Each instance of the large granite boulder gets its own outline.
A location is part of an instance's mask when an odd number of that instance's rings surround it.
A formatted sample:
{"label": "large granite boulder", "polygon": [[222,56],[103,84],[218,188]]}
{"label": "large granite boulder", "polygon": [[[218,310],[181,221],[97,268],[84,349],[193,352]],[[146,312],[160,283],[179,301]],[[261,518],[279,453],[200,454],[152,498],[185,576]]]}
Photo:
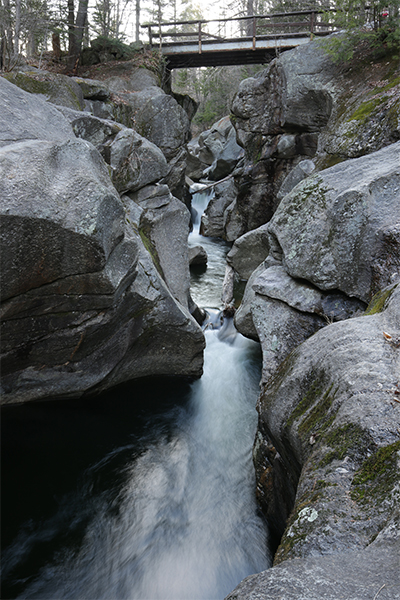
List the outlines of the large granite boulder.
{"label": "large granite boulder", "polygon": [[[274,530],[278,531],[287,518],[286,527],[275,557],[275,564],[289,558],[322,555],[361,549],[370,545],[391,520],[398,517],[400,443],[399,439],[400,415],[398,408],[400,361],[400,287],[396,283],[381,296],[378,303],[363,316],[332,324],[318,332],[290,354],[264,388],[259,401],[259,431],[255,446],[254,457],[259,479],[258,495]],[[288,481],[294,494],[288,503]],[[286,493],[286,503],[279,503],[279,496]],[[291,514],[284,514],[289,507]]]}
{"label": "large granite boulder", "polygon": [[49,102],[54,104],[71,108],[77,110],[82,110],[84,107],[84,99],[82,91],[79,85],[72,79],[64,75],[51,73],[33,69],[35,70],[22,72],[12,71],[2,76],[15,85],[28,92],[42,95]]}
{"label": "large granite boulder", "polygon": [[374,293],[397,280],[400,275],[400,211],[400,142],[365,157],[351,160],[309,177],[295,187],[282,201],[271,221],[259,230],[269,248],[269,256],[249,280],[242,303],[235,316],[236,326],[243,335],[260,340],[263,350],[263,382],[272,376],[282,362],[294,348],[327,323],[348,319],[361,313]]}
{"label": "large granite boulder", "polygon": [[95,146],[112,169],[112,181],[117,190],[121,193],[137,190],[160,180],[168,175],[169,169],[167,162],[162,152],[157,146],[141,136],[132,129],[126,127],[114,121],[98,118],[88,113],[62,108],[61,111],[70,122],[76,136],[86,140]]}
{"label": "large granite boulder", "polygon": [[208,130],[201,133],[197,139],[191,141],[188,145],[189,154],[188,163],[188,176],[193,180],[197,181],[202,177],[206,177],[213,181],[218,181],[229,175],[235,168],[239,160],[244,154],[243,149],[236,143],[236,132],[230,120],[229,115],[221,119],[217,122]]}
{"label": "large granite boulder", "polygon": [[168,161],[172,159],[189,139],[190,135],[190,124],[188,116],[186,112],[177,102],[173,97],[167,94],[160,88],[156,86],[152,86],[135,93],[122,95],[133,109],[134,119],[132,126],[138,133],[158,146],[163,152]]}
{"label": "large granite boulder", "polygon": [[[399,118],[400,114],[398,67],[395,57],[379,61],[358,63],[356,72],[333,63],[320,40],[311,42],[283,54],[256,76],[243,81],[233,102],[231,120],[237,132],[237,141],[245,148],[245,162],[242,174],[236,177],[237,198],[234,206],[226,210],[235,216],[235,222],[242,225],[237,230],[240,235],[269,221],[283,198],[297,181],[311,173],[310,169],[320,170],[348,159],[363,156],[400,140]],[[371,77],[377,82],[371,90]],[[226,223],[231,222],[227,213]],[[349,89],[351,89],[351,103],[349,99]]]}
{"label": "large granite boulder", "polygon": [[[127,211],[111,181],[108,167],[94,146],[89,142],[70,135],[72,128],[63,115],[48,104],[0,79],[0,90],[6,90],[9,104],[19,107],[13,119],[15,133],[9,132],[0,150],[2,277],[2,403],[13,403],[36,399],[75,396],[98,391],[130,379],[153,375],[200,376],[202,368],[203,333],[189,313],[185,286],[168,274],[168,284],[161,276],[142,240],[140,218],[144,210],[137,204]],[[185,262],[188,273],[187,243],[186,239],[182,249],[179,243],[156,246],[162,265]],[[41,139],[47,113],[49,116],[49,130],[46,139]],[[39,119],[31,122],[31,105]],[[182,210],[188,212],[181,202],[176,201]]]}
{"label": "large granite boulder", "polygon": [[[72,127],[66,119],[61,118],[60,113],[54,105],[45,105],[42,97],[27,93],[6,80],[4,77],[0,77],[0,103],[2,108],[1,112],[0,147],[15,142],[31,139],[39,139],[64,142],[75,137]],[[26,110],[29,102],[29,121]]]}
{"label": "large granite boulder", "polygon": [[172,196],[167,185],[155,185],[145,187],[135,193],[123,198],[128,214],[132,208],[132,203],[140,206],[142,210],[139,222],[139,230],[141,238],[152,257],[154,262],[172,294],[177,301],[188,310],[189,306],[189,292],[190,284],[188,239],[190,220],[190,213],[184,204]]}
{"label": "large granite boulder", "polygon": [[267,69],[256,76],[243,81],[235,98],[232,107],[239,141],[244,147],[251,143],[254,134],[275,135],[293,131],[318,132],[327,124],[332,110],[332,99],[328,85],[334,77],[334,70],[330,58],[315,44],[308,44],[282,54],[278,60],[274,60]]}
{"label": "large granite boulder", "polygon": [[200,234],[208,237],[225,237],[224,230],[224,217],[227,207],[235,201],[236,192],[233,180],[229,180],[218,184],[214,188],[215,192],[213,197],[210,200],[201,218]]}
{"label": "large granite boulder", "polygon": [[228,253],[226,258],[228,263],[232,266],[240,278],[247,281],[256,268],[265,260],[269,253],[269,244],[267,232],[267,225],[262,226],[249,232],[236,239],[231,249]]}
{"label": "large granite boulder", "polygon": [[269,237],[282,255],[282,261],[287,271],[292,277],[309,281],[322,290],[339,290],[350,296],[368,302],[374,293],[390,284],[400,274],[400,141],[375,153],[334,166],[306,179],[292,190],[282,201],[268,227]]}
{"label": "large granite boulder", "polygon": [[325,557],[308,557],[303,559],[289,560],[266,571],[246,578],[227,596],[225,600],[256,600],[260,599],[277,600],[337,600],[341,598],[348,600],[359,600],[367,598],[383,600],[398,600],[400,596],[400,580],[398,560],[400,545],[396,532],[398,523],[388,525],[386,535],[379,536],[366,550],[350,551]]}

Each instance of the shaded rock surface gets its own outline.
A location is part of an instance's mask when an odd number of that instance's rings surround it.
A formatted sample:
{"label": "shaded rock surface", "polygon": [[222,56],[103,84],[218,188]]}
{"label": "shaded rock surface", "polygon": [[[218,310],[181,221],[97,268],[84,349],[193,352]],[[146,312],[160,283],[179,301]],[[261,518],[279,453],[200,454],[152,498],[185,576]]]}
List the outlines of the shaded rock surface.
{"label": "shaded rock surface", "polygon": [[[128,195],[131,200],[142,208],[139,224],[139,232],[142,240],[153,258],[155,264],[175,299],[185,308],[189,307],[190,278],[189,271],[189,251],[187,242],[189,231],[190,213],[182,203],[171,195],[167,185],[156,185],[143,188],[136,193]],[[125,198],[125,204],[129,214],[131,209],[127,198]]]}
{"label": "shaded rock surface", "polygon": [[48,102],[58,105],[68,107],[77,110],[82,110],[84,107],[84,97],[80,86],[72,79],[64,75],[58,74],[54,74],[39,70],[32,72],[12,72],[1,75],[12,83],[24,90],[33,94],[39,94],[44,96]]}
{"label": "shaded rock surface", "polygon": [[243,155],[243,149],[236,143],[236,133],[228,115],[212,125],[211,129],[201,133],[199,137],[188,145],[189,152],[188,169],[187,174],[192,180],[197,181],[202,177],[206,177],[213,181],[218,181],[231,173],[237,165],[238,161]]}
{"label": "shaded rock surface", "polygon": [[210,200],[208,205],[201,218],[200,234],[209,237],[225,237],[224,232],[224,217],[227,207],[234,202],[236,196],[236,192],[233,180],[228,180],[215,186],[214,196]]}
{"label": "shaded rock surface", "polygon": [[206,251],[202,246],[198,245],[189,247],[189,266],[206,266],[208,259]]}
{"label": "shaded rock surface", "polygon": [[[399,221],[399,142],[371,154],[344,162],[305,179],[284,197],[271,220],[260,232],[268,239],[269,255],[250,276],[242,303],[234,318],[241,333],[261,341],[263,356],[262,391],[258,402],[259,422],[253,453],[257,482],[257,498],[269,524],[272,539],[277,547],[273,569],[264,573],[247,578],[228,598],[288,597],[311,598],[364,597],[374,585],[374,594],[386,592],[388,599],[397,593],[398,538],[400,486],[400,413],[399,409],[400,363],[400,250],[396,236]],[[330,584],[341,564],[348,562],[357,568],[359,557],[363,557],[363,568],[332,591]],[[380,572],[375,570],[374,561],[381,551],[389,559]],[[380,289],[365,313],[366,303]]]}
{"label": "shaded rock surface", "polygon": [[[288,558],[330,554],[368,546],[396,514],[400,492],[399,469],[400,444],[399,437],[400,413],[397,402],[400,368],[399,342],[400,338],[400,289],[397,284],[387,295],[382,312],[332,324],[318,332],[295,350],[282,364],[266,385],[259,401],[259,431],[268,437],[273,446],[267,450],[262,441],[255,445],[255,467],[263,478],[263,490],[259,489],[260,500],[268,511],[265,491],[271,486],[271,480],[285,471],[289,480],[298,481],[294,505],[275,558],[276,563]],[[275,469],[274,463],[280,463],[280,469]],[[389,333],[391,338],[387,339],[383,332]]]}
{"label": "shaded rock surface", "polygon": [[114,185],[120,193],[137,190],[149,184],[156,182],[168,175],[169,169],[166,159],[159,148],[141,136],[133,130],[111,120],[101,119],[90,114],[66,109],[60,110],[70,122],[76,136],[86,140],[95,146],[112,169],[112,179]]}
{"label": "shaded rock surface", "polygon": [[[164,219],[148,216],[158,208],[151,205],[156,195],[141,191],[144,208],[130,200],[134,208],[124,206],[110,178],[109,168],[92,143],[75,137],[70,123],[59,111],[40,99],[19,89],[0,78],[0,91],[7,97],[6,110],[0,118],[7,118],[12,106],[18,107],[9,132],[6,125],[0,160],[2,173],[1,182],[2,304],[2,403],[14,403],[37,399],[74,396],[96,392],[130,379],[152,375],[200,377],[202,369],[203,333],[189,313],[188,282],[189,277],[187,238],[189,211],[164,188]],[[157,234],[152,241],[157,250],[157,257],[150,254],[141,236],[143,215],[152,223],[152,236],[162,221],[180,221],[179,239]],[[112,123],[96,123],[97,131],[91,130],[92,141],[104,146],[120,134],[140,136]],[[166,162],[161,152],[146,140],[139,141],[141,146],[150,144]],[[146,190],[146,178],[140,179],[141,190]],[[31,106],[38,119],[32,120]]]}

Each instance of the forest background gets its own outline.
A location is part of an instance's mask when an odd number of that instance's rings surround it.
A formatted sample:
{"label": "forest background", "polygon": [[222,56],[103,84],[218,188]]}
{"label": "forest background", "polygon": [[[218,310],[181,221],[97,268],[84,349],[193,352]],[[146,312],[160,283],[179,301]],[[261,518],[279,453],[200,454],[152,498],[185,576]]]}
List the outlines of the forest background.
{"label": "forest background", "polygon": [[[148,41],[146,28],[141,27],[146,23],[162,23],[185,21],[185,25],[171,26],[171,31],[196,30],[198,20],[214,20],[209,26],[212,34],[227,35],[220,28],[225,26],[215,20],[314,9],[324,11],[321,17],[338,28],[348,30],[348,37],[332,40],[328,49],[336,61],[349,62],[352,58],[355,50],[361,42],[379,53],[400,45],[399,14],[400,0],[373,0],[367,3],[360,0],[231,0],[227,2],[220,0],[123,0],[0,0],[0,70],[11,70],[19,64],[22,57],[33,65],[38,58],[41,67],[41,58],[50,52],[58,54],[58,58],[67,73],[76,70],[82,48],[89,46],[96,40],[111,40],[135,55],[144,50]],[[175,92],[188,94],[195,99],[199,107],[193,123],[195,133],[208,128],[221,117],[229,114],[231,102],[241,80],[254,75],[266,65],[240,65],[232,67],[217,67],[180,69],[173,72],[173,88]],[[237,22],[242,34],[246,34],[247,20]]]}

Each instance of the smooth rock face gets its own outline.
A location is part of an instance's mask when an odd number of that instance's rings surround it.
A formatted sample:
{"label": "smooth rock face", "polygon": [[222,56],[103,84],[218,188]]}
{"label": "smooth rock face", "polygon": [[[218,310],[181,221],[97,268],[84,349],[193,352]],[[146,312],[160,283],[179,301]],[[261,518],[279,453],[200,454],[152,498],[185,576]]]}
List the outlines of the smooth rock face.
{"label": "smooth rock face", "polygon": [[189,247],[189,266],[206,266],[208,259],[206,251],[202,246],[198,245]]}
{"label": "smooth rock face", "polygon": [[[1,114],[0,147],[15,142],[36,139],[64,142],[75,137],[71,126],[67,120],[61,117],[60,113],[55,106],[47,104],[43,98],[24,91],[9,82],[4,78],[0,76],[0,96]],[[27,110],[29,106],[29,118],[27,118]]]}
{"label": "smooth rock face", "polygon": [[[231,119],[237,133],[237,141],[245,150],[243,173],[235,178],[238,192],[234,210],[231,205],[226,212],[226,224],[230,223],[233,214],[235,223],[242,227],[236,227],[237,237],[269,221],[278,207],[279,201],[302,179],[309,174],[310,159],[318,171],[350,158],[360,157],[394,143],[400,139],[399,119],[400,103],[398,92],[398,65],[395,58],[379,62],[373,67],[381,70],[373,94],[367,84],[371,76],[371,65],[364,62],[356,76],[352,69],[345,71],[333,63],[325,51],[321,40],[316,40],[283,54],[256,76],[243,81],[233,102]],[[225,229],[226,238],[232,240],[233,230],[229,235]],[[308,163],[305,174],[299,165],[304,166]],[[352,102],[347,98],[351,89]],[[393,234],[388,232],[385,236],[392,238]]]}
{"label": "smooth rock face", "polygon": [[360,314],[365,310],[365,305],[356,299],[352,299],[343,294],[337,293],[329,293],[323,292],[305,281],[297,280],[293,279],[286,271],[283,266],[276,265],[268,268],[259,275],[255,280],[252,287],[258,295],[273,299],[280,300],[292,307],[302,312],[309,313],[313,313],[323,317],[328,321],[335,321],[350,318],[358,313]]}
{"label": "smooth rock face", "polygon": [[336,289],[367,303],[374,293],[390,284],[400,272],[400,239],[397,225],[400,221],[400,142],[369,155],[345,162],[312,176],[294,188],[290,194],[283,199],[268,228],[269,233],[277,242],[283,254],[283,263],[287,271],[292,277],[306,279],[325,291]]}
{"label": "smooth rock face", "polygon": [[[285,197],[271,220],[260,233],[268,237],[269,255],[249,278],[242,305],[234,316],[239,331],[261,342],[263,353],[262,391],[258,402],[259,422],[253,453],[257,482],[257,497],[277,546],[274,564],[283,566],[245,580],[228,598],[278,597],[337,598],[327,586],[347,554],[356,568],[358,552],[364,556],[369,572],[373,571],[370,549],[378,538],[386,557],[392,541],[387,528],[389,523],[398,530],[400,490],[400,413],[397,408],[400,378],[400,249],[398,244],[400,143],[370,155],[341,163],[301,182]],[[356,572],[348,597],[365,597],[371,583],[362,572]],[[305,588],[297,564],[314,570],[318,564],[318,577],[310,576],[310,587]],[[367,315],[363,312],[377,285],[385,289],[374,301]],[[391,586],[391,564],[390,560],[381,573]],[[398,539],[391,551],[398,552]]]}
{"label": "smooth rock face", "polygon": [[215,193],[213,198],[209,201],[208,205],[201,218],[200,234],[205,236],[212,237],[224,237],[224,216],[226,209],[233,201],[235,197],[235,189],[232,181],[226,181],[215,186]]}
{"label": "smooth rock face", "polygon": [[37,140],[4,147],[0,152],[0,190],[2,221],[2,265],[4,276],[1,295],[3,300],[72,274],[98,271],[103,268],[109,256],[123,236],[124,211],[120,200],[111,183],[106,166],[93,146],[81,140],[76,139],[60,144]]}
{"label": "smooth rock face", "polygon": [[193,180],[197,181],[202,177],[206,177],[213,181],[218,181],[229,175],[235,168],[239,160],[243,155],[243,149],[236,143],[236,133],[228,115],[212,125],[209,130],[202,132],[196,140],[192,140],[188,145],[189,154],[187,175]]}
{"label": "smooth rock face", "polygon": [[315,169],[315,163],[311,160],[303,160],[291,170],[287,176],[284,180],[278,192],[277,197],[280,199],[284,198],[294,187],[304,179],[312,174]]}
{"label": "smooth rock face", "polygon": [[129,191],[135,191],[149,184],[154,183],[168,175],[169,167],[163,154],[158,147],[141,136],[133,130],[111,120],[101,119],[90,114],[63,108],[61,112],[70,122],[76,136],[86,140],[95,146],[112,169],[112,181],[119,193],[125,193]]}
{"label": "smooth rock face", "polygon": [[126,129],[117,134],[109,147],[110,164],[113,169],[113,182],[116,188],[120,193],[124,193],[137,190],[161,179],[168,174],[168,166],[164,156],[159,148],[144,138],[140,137],[135,131]]}
{"label": "smooth rock face", "polygon": [[[189,300],[190,277],[189,268],[189,253],[187,241],[189,232],[190,213],[184,204],[172,196],[166,184],[157,186],[149,186],[130,196],[142,209],[139,224],[139,231],[143,241],[152,255],[161,274],[174,298],[188,310]],[[129,213],[130,205],[125,203]]]}
{"label": "smooth rock face", "polygon": [[134,113],[133,128],[141,135],[158,146],[163,152],[168,161],[178,153],[180,149],[189,139],[190,123],[186,112],[176,101],[173,97],[166,94],[159,87],[151,87],[137,93],[123,96],[132,108]]}

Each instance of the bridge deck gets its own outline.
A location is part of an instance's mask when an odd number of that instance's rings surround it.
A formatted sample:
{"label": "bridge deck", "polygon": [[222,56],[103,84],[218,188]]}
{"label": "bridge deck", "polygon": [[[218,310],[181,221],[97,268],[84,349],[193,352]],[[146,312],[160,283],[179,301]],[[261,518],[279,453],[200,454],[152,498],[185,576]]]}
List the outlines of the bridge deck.
{"label": "bridge deck", "polygon": [[[268,15],[256,15],[206,21],[204,20],[162,23],[149,23],[141,27],[148,27],[149,44],[159,48],[166,58],[168,70],[179,68],[244,64],[258,64],[268,62],[280,52],[308,42],[313,35],[326,35],[332,32],[332,25],[322,22],[322,11],[314,10],[288,12]],[[222,35],[221,31],[225,32],[227,27],[230,28],[230,35]]]}
{"label": "bridge deck", "polygon": [[176,43],[163,43],[162,51],[167,60],[169,69],[205,66],[223,66],[239,64],[259,64],[270,61],[281,51],[287,50],[310,41],[310,36],[305,34],[297,35],[287,35],[280,35],[272,37],[258,38],[254,41],[250,38],[240,38],[220,41],[212,40],[203,40],[200,47],[198,42],[191,41]]}

